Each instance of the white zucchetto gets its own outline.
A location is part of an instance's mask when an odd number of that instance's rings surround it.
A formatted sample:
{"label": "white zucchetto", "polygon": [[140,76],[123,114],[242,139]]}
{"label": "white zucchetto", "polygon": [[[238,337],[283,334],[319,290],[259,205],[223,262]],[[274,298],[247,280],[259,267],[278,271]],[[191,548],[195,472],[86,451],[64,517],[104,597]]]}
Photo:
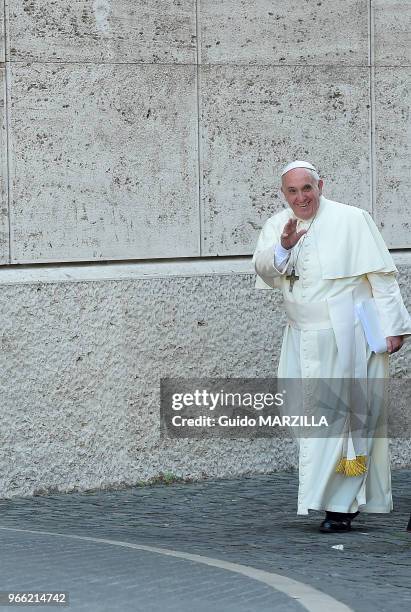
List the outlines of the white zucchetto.
{"label": "white zucchetto", "polygon": [[304,161],[300,160],[296,160],[286,165],[282,171],[281,176],[281,177],[291,170],[297,168],[306,168],[314,171],[318,173],[316,169],[311,163]]}

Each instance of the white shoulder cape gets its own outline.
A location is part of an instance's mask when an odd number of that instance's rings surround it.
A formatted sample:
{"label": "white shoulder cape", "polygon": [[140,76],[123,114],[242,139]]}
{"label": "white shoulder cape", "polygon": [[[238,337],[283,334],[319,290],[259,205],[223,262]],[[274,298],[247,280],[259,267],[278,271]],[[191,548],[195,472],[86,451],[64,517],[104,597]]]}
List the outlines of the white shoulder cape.
{"label": "white shoulder cape", "polygon": [[[394,262],[383,239],[374,222],[368,212],[358,208],[329,200],[321,196],[319,209],[310,232],[314,234],[321,266],[322,278],[326,280],[357,276],[373,272],[387,273],[392,272],[397,272]],[[255,253],[266,249],[279,243],[282,231],[289,218],[295,218],[293,211],[289,207],[267,220],[260,234]],[[262,289],[281,288],[281,277],[271,278],[262,278],[257,275],[256,288]]]}

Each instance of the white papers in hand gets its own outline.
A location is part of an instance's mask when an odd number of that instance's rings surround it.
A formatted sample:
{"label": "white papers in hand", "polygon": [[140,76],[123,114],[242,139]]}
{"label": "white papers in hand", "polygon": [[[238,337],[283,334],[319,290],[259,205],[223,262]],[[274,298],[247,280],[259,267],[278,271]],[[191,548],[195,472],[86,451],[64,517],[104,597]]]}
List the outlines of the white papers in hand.
{"label": "white papers in hand", "polygon": [[362,324],[367,341],[372,351],[376,353],[383,353],[387,351],[386,339],[383,333],[375,301],[373,298],[369,298],[356,305],[356,312]]}

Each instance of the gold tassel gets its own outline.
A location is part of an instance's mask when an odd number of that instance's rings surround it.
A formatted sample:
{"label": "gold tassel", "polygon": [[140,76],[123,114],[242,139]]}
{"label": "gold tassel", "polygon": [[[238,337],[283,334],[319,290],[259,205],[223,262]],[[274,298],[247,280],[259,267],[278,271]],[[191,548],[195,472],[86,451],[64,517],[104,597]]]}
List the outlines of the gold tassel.
{"label": "gold tassel", "polygon": [[338,463],[336,468],[336,472],[344,475],[350,477],[360,476],[367,471],[366,462],[367,464],[367,457],[364,455],[360,455],[353,459],[342,458]]}

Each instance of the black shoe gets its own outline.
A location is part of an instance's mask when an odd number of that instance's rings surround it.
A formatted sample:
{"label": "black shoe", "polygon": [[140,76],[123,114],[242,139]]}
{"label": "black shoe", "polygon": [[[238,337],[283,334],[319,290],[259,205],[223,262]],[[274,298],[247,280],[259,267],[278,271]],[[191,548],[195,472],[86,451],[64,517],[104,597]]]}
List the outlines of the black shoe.
{"label": "black shoe", "polygon": [[319,530],[323,533],[330,533],[345,532],[351,530],[351,522],[349,519],[341,520],[325,519],[321,524]]}
{"label": "black shoe", "polygon": [[327,510],[325,520],[321,524],[319,530],[323,533],[335,533],[346,532],[351,530],[351,520],[359,514],[358,510],[356,513],[342,513],[328,512]]}

